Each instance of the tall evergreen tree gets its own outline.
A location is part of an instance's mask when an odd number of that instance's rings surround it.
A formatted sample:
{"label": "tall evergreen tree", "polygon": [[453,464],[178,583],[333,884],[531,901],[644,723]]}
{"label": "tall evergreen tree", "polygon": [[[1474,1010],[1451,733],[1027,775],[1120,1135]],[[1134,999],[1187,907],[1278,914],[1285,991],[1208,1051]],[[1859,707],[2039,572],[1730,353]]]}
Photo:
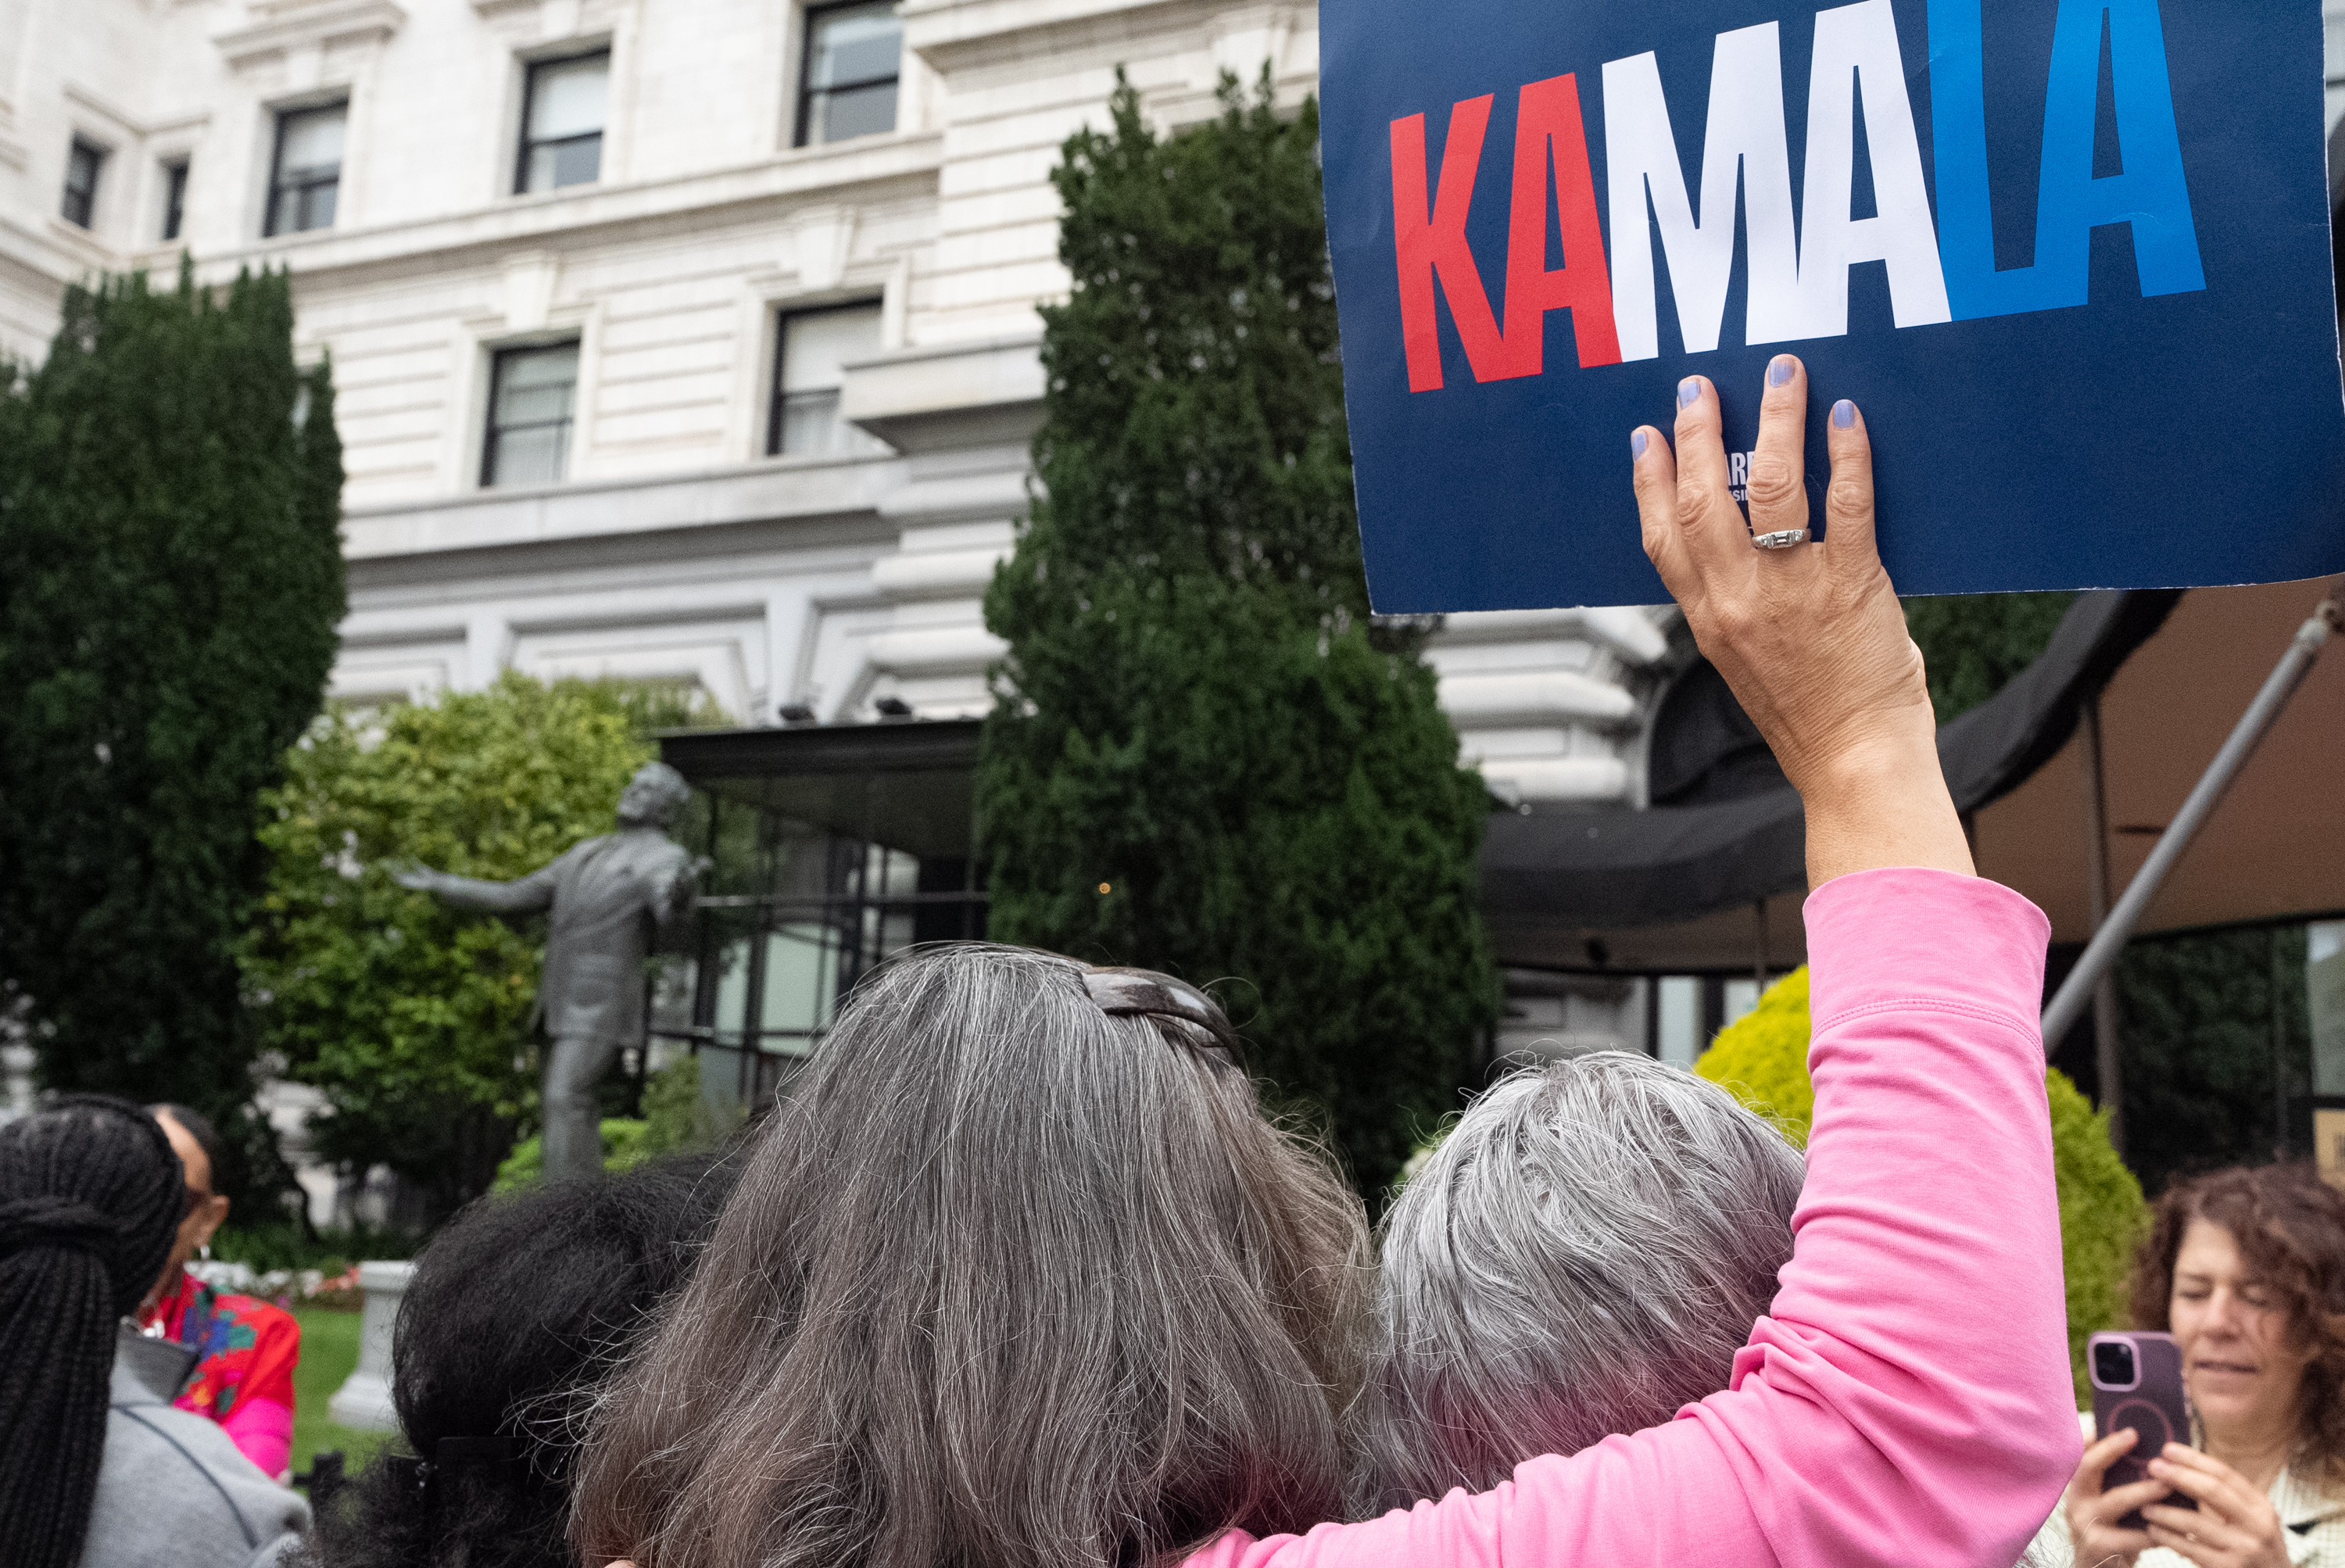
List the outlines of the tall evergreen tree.
{"label": "tall evergreen tree", "polygon": [[1988,699],[2043,653],[2076,594],[2052,592],[1946,596],[1909,598],[1903,603],[1910,634],[1925,657],[1929,687],[1939,722],[1944,723]]}
{"label": "tall evergreen tree", "polygon": [[0,396],[0,981],[26,1006],[46,1084],[189,1102],[259,1142],[249,1107],[251,1041],[241,1018],[234,945],[266,869],[255,834],[257,796],[280,776],[283,754],[318,712],[346,599],[338,534],[341,465],[329,372],[296,367],[289,287],[284,276],[244,277],[222,290],[198,290],[184,270],[177,290],[152,290],[142,275],[70,290],[47,361]]}
{"label": "tall evergreen tree", "polygon": [[1029,524],[987,598],[988,624],[1010,645],[983,739],[978,804],[997,938],[1214,982],[1254,1048],[1254,1068],[1334,1133],[1364,1188],[1380,1188],[1447,1109],[1495,1012],[1496,986],[1479,921],[1475,865],[1487,799],[1477,775],[1457,767],[1457,744],[1411,630],[1371,625],[1361,565],[1316,153],[1316,104],[1289,120],[1225,80],[1219,120],[1170,139],[1152,135],[1128,85],[1112,101],[1112,129],[1070,137],[1054,179],[1065,208],[1060,253],[1074,280],[1068,302],[1045,310],[1046,420],[1033,447],[1039,484]]}

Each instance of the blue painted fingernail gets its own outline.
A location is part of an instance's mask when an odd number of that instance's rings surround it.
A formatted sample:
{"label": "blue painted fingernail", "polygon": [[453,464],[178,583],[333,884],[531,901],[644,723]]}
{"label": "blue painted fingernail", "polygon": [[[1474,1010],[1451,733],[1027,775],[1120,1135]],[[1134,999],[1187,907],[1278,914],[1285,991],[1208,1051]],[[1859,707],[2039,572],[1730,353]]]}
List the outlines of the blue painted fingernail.
{"label": "blue painted fingernail", "polygon": [[1642,428],[1633,432],[1631,437],[1632,459],[1639,459],[1644,455],[1648,446],[1648,438]]}
{"label": "blue painted fingernail", "polygon": [[1699,399],[1703,389],[1700,378],[1689,377],[1682,381],[1678,390],[1679,402],[1680,408],[1690,406]]}
{"label": "blue painted fingernail", "polygon": [[1795,362],[1790,355],[1779,355],[1770,361],[1766,374],[1767,384],[1771,387],[1778,387],[1786,383],[1792,375]]}
{"label": "blue painted fingernail", "polygon": [[1832,424],[1839,429],[1850,429],[1854,423],[1856,412],[1854,404],[1850,400],[1840,400],[1834,403],[1832,412]]}

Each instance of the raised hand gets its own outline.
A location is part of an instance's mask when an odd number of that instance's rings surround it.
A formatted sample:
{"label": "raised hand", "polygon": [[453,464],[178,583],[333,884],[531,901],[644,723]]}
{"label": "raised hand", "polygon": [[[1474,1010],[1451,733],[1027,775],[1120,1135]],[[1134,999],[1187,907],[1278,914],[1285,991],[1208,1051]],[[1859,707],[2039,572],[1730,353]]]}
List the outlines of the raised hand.
{"label": "raised hand", "polygon": [[1901,865],[1972,871],[1968,847],[1936,761],[1934,720],[1920,655],[1876,549],[1870,445],[1863,414],[1844,400],[1832,409],[1825,539],[1777,549],[1754,548],[1753,537],[1804,531],[1811,522],[1803,475],[1807,379],[1797,358],[1781,354],[1769,366],[1748,486],[1749,523],[1731,495],[1718,393],[1707,378],[1690,377],[1680,386],[1675,453],[1655,426],[1639,427],[1630,439],[1645,550],[1685,613],[1698,645],[1729,683],[1807,805],[1810,882],[1874,866]]}

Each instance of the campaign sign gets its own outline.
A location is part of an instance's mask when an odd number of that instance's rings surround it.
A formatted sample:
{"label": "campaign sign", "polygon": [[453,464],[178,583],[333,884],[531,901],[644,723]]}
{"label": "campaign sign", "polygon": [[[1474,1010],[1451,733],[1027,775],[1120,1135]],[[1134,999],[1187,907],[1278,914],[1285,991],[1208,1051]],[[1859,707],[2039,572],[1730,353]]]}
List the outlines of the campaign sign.
{"label": "campaign sign", "polygon": [[1808,487],[1820,528],[1828,409],[1842,397],[1863,409],[1874,449],[1881,553],[1903,593],[2189,585],[2290,579],[2345,570],[2345,439],[2323,143],[2322,16],[2310,0],[1871,0],[1812,10],[1788,0],[1322,0],[1325,181],[1364,539],[1375,606],[1404,613],[1658,602],[1667,597],[1639,545],[1628,437],[1640,423],[1670,429],[1680,377],[1703,373],[1721,390],[1731,479],[1746,475],[1767,360],[1789,350],[1809,366]]}

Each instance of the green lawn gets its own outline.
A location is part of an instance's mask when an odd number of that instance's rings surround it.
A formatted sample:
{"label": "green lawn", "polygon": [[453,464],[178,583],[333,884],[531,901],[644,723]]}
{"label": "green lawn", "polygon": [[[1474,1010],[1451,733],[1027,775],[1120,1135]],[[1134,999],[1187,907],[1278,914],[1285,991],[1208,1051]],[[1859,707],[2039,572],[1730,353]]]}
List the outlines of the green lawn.
{"label": "green lawn", "polygon": [[296,1411],[290,1461],[294,1471],[307,1471],[317,1451],[339,1449],[345,1453],[347,1469],[354,1473],[396,1434],[361,1431],[334,1424],[327,1411],[330,1399],[358,1365],[361,1314],[349,1311],[296,1309],[295,1316],[301,1329],[301,1356],[295,1373]]}

